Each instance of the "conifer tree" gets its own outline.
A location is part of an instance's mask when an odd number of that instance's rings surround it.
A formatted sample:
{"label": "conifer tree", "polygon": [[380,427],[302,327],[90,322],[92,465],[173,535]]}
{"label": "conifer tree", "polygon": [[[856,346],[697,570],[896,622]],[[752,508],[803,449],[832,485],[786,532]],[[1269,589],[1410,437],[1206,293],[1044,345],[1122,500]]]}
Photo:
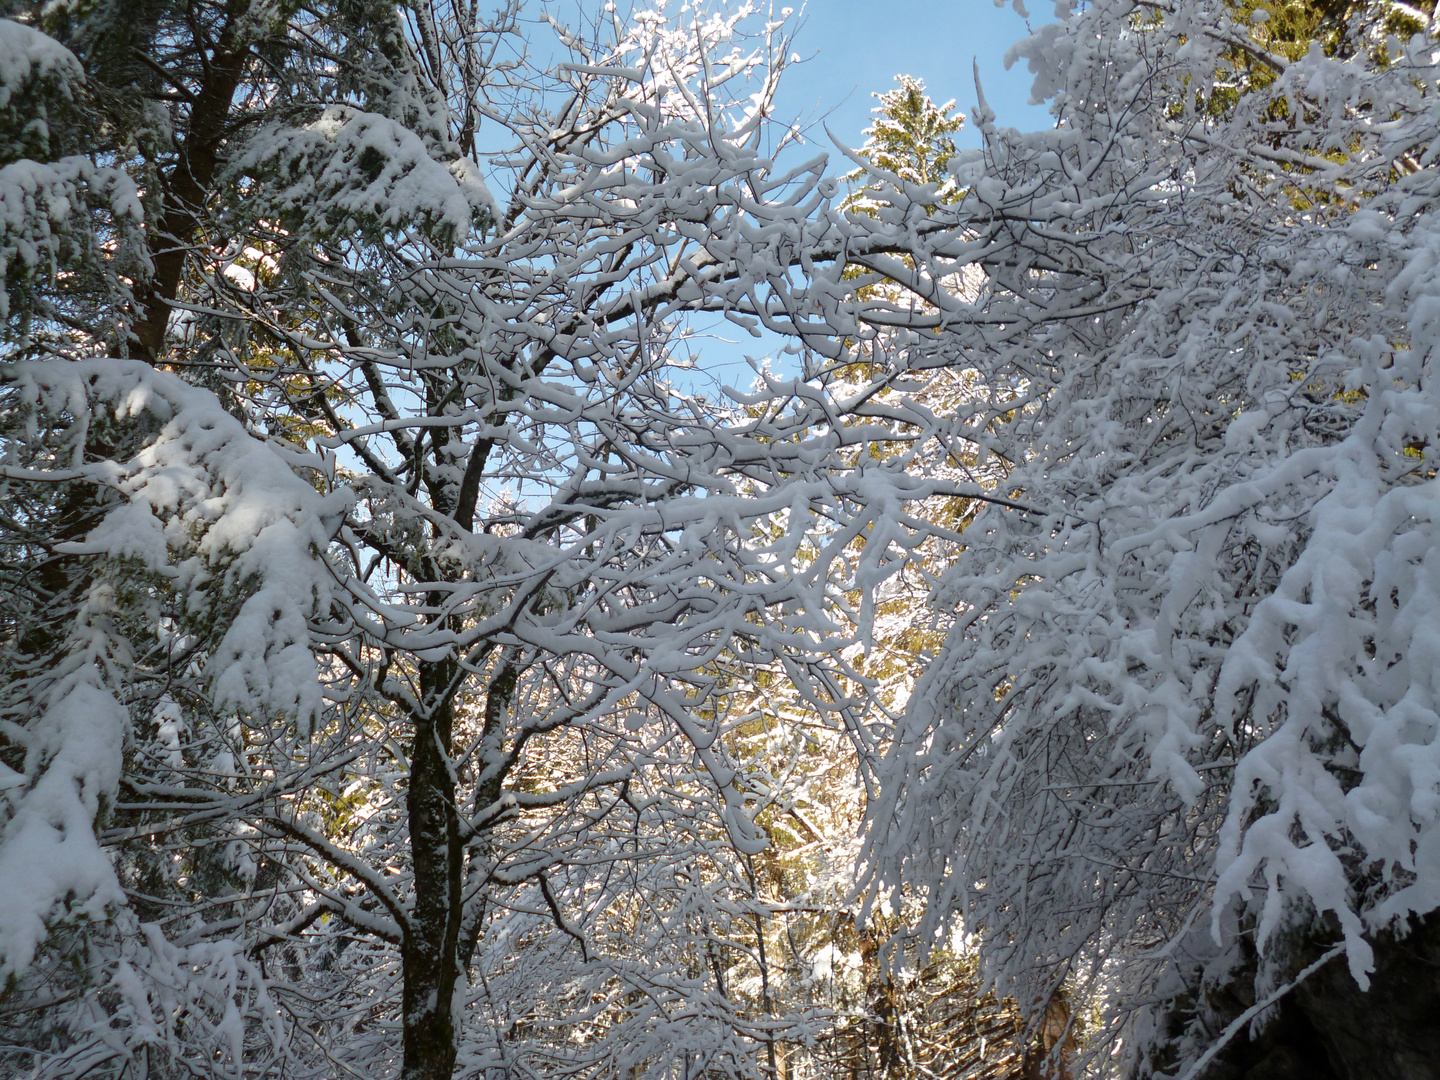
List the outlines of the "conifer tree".
{"label": "conifer tree", "polygon": [[[926,890],[931,928],[962,918],[995,980],[1026,1005],[1065,987],[1096,1004],[1138,1075],[1222,1075],[1265,1066],[1263,1043],[1231,1060],[1252,1021],[1320,1033],[1310,1047],[1337,1076],[1403,1070],[1402,1059],[1434,1058],[1433,1023],[1391,1025],[1392,1003],[1414,999],[1401,955],[1434,948],[1434,773],[1400,764],[1433,757],[1436,722],[1428,654],[1432,511],[1419,493],[1434,475],[1433,162],[1437,49],[1430,24],[1392,33],[1385,6],[1330,10],[1307,41],[1259,8],[1191,1],[1143,6],[1097,3],[1075,8],[1013,50],[1036,74],[1035,96],[1051,100],[1057,129],[1025,135],[997,127],[982,98],[973,115],[985,145],[949,161],[962,197],[939,207],[899,183],[873,193],[875,232],[915,230],[923,257],[858,256],[859,282],[891,281],[933,308],[932,336],[909,339],[928,360],[977,373],[966,439],[980,458],[1001,457],[1009,506],[993,502],[965,529],[963,550],[935,598],[955,614],[946,647],[918,685],[870,806],[872,866],[882,884]],[[972,294],[939,287],[967,267],[984,273]],[[1090,1043],[1094,1069],[1119,1068],[1102,1034]],[[1158,985],[1175,1006],[1169,1017],[1149,1011]],[[1372,1043],[1358,1028],[1395,1033]]]}
{"label": "conifer tree", "polygon": [[946,166],[957,150],[952,135],[963,127],[965,117],[954,110],[954,100],[937,106],[925,92],[924,82],[909,75],[898,75],[896,89],[874,94],[880,103],[873,111],[876,120],[865,131],[866,141],[858,153],[866,164],[845,176],[847,182],[868,181],[848,196],[844,204],[847,209],[865,209],[865,191],[873,182],[873,170],[881,170],[903,183],[923,187],[934,185],[936,202],[952,201],[956,196],[953,179]]}

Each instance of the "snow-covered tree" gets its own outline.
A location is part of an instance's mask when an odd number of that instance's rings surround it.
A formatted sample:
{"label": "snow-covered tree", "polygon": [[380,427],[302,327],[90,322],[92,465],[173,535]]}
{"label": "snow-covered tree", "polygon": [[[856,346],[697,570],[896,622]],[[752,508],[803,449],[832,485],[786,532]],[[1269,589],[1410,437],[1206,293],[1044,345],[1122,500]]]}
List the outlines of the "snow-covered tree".
{"label": "snow-covered tree", "polygon": [[[872,182],[869,177],[878,170],[902,182],[919,186],[935,185],[937,199],[944,200],[954,197],[953,178],[945,168],[957,150],[952,135],[963,127],[964,116],[954,111],[954,100],[937,105],[926,95],[924,82],[907,74],[896,77],[898,88],[874,95],[879,101],[872,125],[865,130],[866,142],[858,152],[867,165],[846,175],[846,180]],[[847,208],[863,206],[865,185],[846,200]]]}
{"label": "snow-covered tree", "polygon": [[[126,290],[109,321],[105,352],[157,360],[164,358],[173,306],[194,280],[188,277],[196,252],[219,241],[209,220],[217,200],[219,176],[232,149],[273,111],[296,107],[296,76],[329,61],[313,35],[315,21],[352,22],[362,14],[344,6],[268,6],[244,0],[140,0],[106,0],[102,3],[14,4],[28,23],[65,46],[75,70],[85,73],[70,131],[87,157],[122,170],[138,185],[146,225],[140,265],[112,268],[125,279]],[[69,322],[71,332],[93,334],[98,329],[78,313]]]}
{"label": "snow-covered tree", "polygon": [[[927,532],[911,502],[984,490],[921,471],[942,424],[891,386],[904,373],[877,359],[857,378],[844,343],[874,338],[890,306],[858,303],[843,276],[848,255],[893,241],[853,236],[821,157],[788,162],[763,152],[782,25],[747,40],[744,15],[640,12],[522,43],[512,8],[484,18],[469,4],[360,4],[286,8],[156,6],[131,26],[120,7],[84,9],[97,36],[130,31],[183,136],[169,159],[108,143],[96,154],[138,178],[153,272],[129,279],[100,231],[93,250],[124,295],[66,331],[57,317],[34,322],[3,371],[7,619],[0,959],[16,1007],[6,1032],[6,1064],[48,1075],[449,1075],[750,1076],[769,1068],[777,1039],[813,1035],[766,990],[766,934],[753,867],[763,793],[744,784],[734,757],[738,673],[768,670],[794,686],[818,723],[862,740],[872,694],[845,651],[872,637],[873,597]],[[782,334],[792,351],[727,383],[695,356],[692,316]]]}
{"label": "snow-covered tree", "polygon": [[[934,599],[955,616],[944,655],[927,670],[882,775],[885,798],[871,805],[870,865],[879,885],[927,888],[933,926],[958,915],[981,943],[993,975],[1023,1003],[1046,1001],[1063,985],[1109,997],[1118,1025],[1148,1000],[1163,969],[1245,979],[1235,1014],[1207,1010],[1198,982],[1174,991],[1194,1001],[1187,1038],[1139,1064],[1194,1075],[1283,989],[1327,960],[1366,986],[1377,950],[1440,906],[1436,770],[1432,489],[1440,415],[1430,372],[1434,348],[1437,49],[1431,25],[1400,4],[1357,7],[1301,48],[1271,27],[1270,6],[1183,1],[1163,4],[1096,3],[1069,8],[1016,47],[1058,120],[1054,130],[1026,136],[996,128],[983,100],[973,114],[985,143],[949,163],[962,198],[947,206],[903,178],[871,192],[876,234],[908,239],[917,261],[859,255],[855,260],[929,305],[909,346],[917,355],[976,373],[976,416],[963,436],[979,456],[1007,463],[999,489],[1013,505],[990,505],[965,532],[965,550]],[[977,296],[943,287],[965,266],[985,271]]]}
{"label": "snow-covered tree", "polygon": [[[896,1080],[931,1074],[973,1078],[1018,1076],[1046,1054],[1065,1001],[1056,1001],[1044,1031],[1016,1024],[1015,1006],[981,994],[972,954],[958,940],[934,949],[916,933],[919,906],[905,901],[862,920],[854,879],[857,832],[870,793],[869,768],[888,746],[926,659],[944,642],[943,618],[926,599],[959,549],[961,531],[983,504],[974,499],[938,495],[911,506],[929,534],[909,549],[906,566],[873,594],[869,635],[846,650],[856,686],[875,703],[864,741],[853,747],[816,722],[813,708],[779,671],[731,669],[736,689],[734,750],[744,786],[759,795],[757,821],[765,827],[771,846],[751,858],[770,974],[764,985],[782,1012],[800,1007],[831,1016],[813,1041],[784,1043],[776,1053],[793,1075],[820,1078],[874,1075]],[[935,106],[916,79],[900,77],[900,89],[882,94],[865,144],[854,153],[867,167],[845,178],[883,185],[898,178],[953,200],[957,188],[942,166],[955,151],[950,135],[961,126],[952,104]],[[940,433],[970,419],[976,373],[943,367],[879,392],[878,398],[921,416]],[[969,443],[939,438],[929,442],[929,456],[911,457],[910,471],[993,489],[1004,466],[993,460],[982,469]],[[896,326],[849,342],[841,375],[858,393],[874,375],[906,357],[913,337]],[[871,276],[857,288],[857,298],[925,309],[899,283]],[[893,454],[918,429],[892,417],[894,441],[876,437],[846,451],[853,458]],[[945,285],[973,296],[982,275],[972,267]],[[871,215],[863,186],[841,204],[846,211]],[[868,534],[851,538],[847,558],[862,559]],[[818,537],[826,531],[818,514],[811,529]]]}
{"label": "snow-covered tree", "polygon": [[[138,234],[142,216],[140,194],[130,176],[94,155],[88,131],[93,119],[84,91],[84,71],[75,56],[47,35],[9,19],[0,21],[0,317],[7,321],[7,341],[30,330],[35,318],[71,324],[102,305],[128,299],[125,282],[98,269],[105,262],[117,263],[130,274],[143,273],[147,263]],[[98,250],[103,242],[111,250],[107,260]]]}

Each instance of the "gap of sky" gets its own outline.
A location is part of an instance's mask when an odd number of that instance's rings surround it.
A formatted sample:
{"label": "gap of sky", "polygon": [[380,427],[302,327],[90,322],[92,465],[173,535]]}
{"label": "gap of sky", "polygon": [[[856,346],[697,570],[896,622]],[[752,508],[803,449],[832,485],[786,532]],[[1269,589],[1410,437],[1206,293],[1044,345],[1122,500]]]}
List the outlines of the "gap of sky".
{"label": "gap of sky", "polygon": [[[861,146],[876,101],[871,95],[894,88],[896,75],[907,74],[921,79],[937,105],[952,99],[968,118],[976,100],[974,70],[978,65],[982,86],[999,125],[1034,131],[1052,125],[1047,107],[1028,104],[1032,77],[1021,62],[1006,71],[1003,58],[1010,46],[1046,20],[1035,9],[1024,19],[1010,6],[998,7],[990,0],[811,0],[794,6],[800,25],[793,45],[802,62],[792,64],[782,78],[776,113],[778,120],[799,120],[808,140],[824,150],[832,148],[824,128],[852,149]],[[968,122],[956,138],[959,146],[979,146],[979,137]]]}

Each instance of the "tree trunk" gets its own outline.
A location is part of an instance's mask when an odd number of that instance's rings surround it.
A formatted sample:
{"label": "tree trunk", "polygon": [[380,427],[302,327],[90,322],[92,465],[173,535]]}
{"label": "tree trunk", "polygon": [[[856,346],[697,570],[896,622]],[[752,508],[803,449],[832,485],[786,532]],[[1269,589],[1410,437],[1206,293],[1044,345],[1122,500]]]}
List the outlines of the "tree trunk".
{"label": "tree trunk", "polygon": [[458,952],[461,919],[462,849],[455,799],[455,780],[450,760],[454,712],[446,693],[455,673],[453,661],[421,662],[419,675],[425,716],[417,716],[411,754],[407,807],[414,876],[413,912],[402,946],[403,996],[403,1080],[449,1080],[453,1072],[457,1048],[452,1001],[459,973]]}
{"label": "tree trunk", "polygon": [[135,300],[137,320],[132,328],[142,356],[154,362],[163,358],[171,304],[177,298],[185,261],[197,235],[219,162],[220,150],[229,128],[234,100],[249,57],[249,42],[241,39],[237,29],[249,14],[249,0],[229,0],[227,18],[208,63],[204,63],[205,76],[192,102],[185,138],[177,162],[163,182],[164,211],[150,242],[153,271],[149,279],[137,285]]}

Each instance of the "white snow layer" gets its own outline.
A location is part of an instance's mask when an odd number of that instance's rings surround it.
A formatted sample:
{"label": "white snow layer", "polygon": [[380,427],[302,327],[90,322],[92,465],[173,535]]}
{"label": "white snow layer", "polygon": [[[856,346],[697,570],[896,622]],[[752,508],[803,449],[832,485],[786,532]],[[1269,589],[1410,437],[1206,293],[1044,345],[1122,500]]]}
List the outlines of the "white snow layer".
{"label": "white snow layer", "polygon": [[[294,473],[278,449],[248,434],[211,393],[140,362],[102,358],[81,362],[53,361],[18,364],[10,376],[41,415],[69,414],[80,422],[103,411],[120,420],[154,424],[158,429],[130,460],[81,467],[93,480],[125,496],[86,537],[66,550],[101,560],[133,560],[169,580],[178,591],[236,591],[244,597],[207,663],[215,708],[245,714],[258,724],[293,718],[303,733],[323,705],[307,622],[328,608],[331,578],[323,554],[335,516],[347,505],[348,495],[323,496]],[[24,774],[0,773],[0,788],[10,805],[0,842],[0,976],[25,968],[44,936],[46,922],[66,912],[95,918],[123,900],[110,863],[94,837],[95,820],[117,789],[129,720],[122,677],[125,642],[112,635],[109,586],[96,584],[72,634],[65,663],[48,684],[30,739]]]}

